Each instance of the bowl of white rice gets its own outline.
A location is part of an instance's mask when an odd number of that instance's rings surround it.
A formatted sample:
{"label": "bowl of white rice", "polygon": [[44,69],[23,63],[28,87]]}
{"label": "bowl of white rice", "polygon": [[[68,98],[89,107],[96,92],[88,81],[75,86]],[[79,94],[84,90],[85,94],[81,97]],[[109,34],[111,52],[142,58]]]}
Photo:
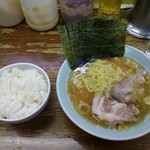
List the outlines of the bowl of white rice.
{"label": "bowl of white rice", "polygon": [[50,91],[51,87],[50,80],[47,74],[43,69],[36,65],[29,63],[16,63],[7,66],[1,69],[0,70],[0,120],[1,122],[14,123],[19,123],[27,121],[33,118],[39,114],[45,107],[47,104],[49,100]]}

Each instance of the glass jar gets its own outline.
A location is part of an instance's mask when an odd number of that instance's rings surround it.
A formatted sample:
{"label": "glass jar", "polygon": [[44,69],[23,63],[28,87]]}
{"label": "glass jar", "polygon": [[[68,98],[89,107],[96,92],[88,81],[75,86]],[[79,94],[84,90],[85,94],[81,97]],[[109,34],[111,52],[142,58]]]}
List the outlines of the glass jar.
{"label": "glass jar", "polygon": [[58,14],[57,0],[20,0],[20,1],[25,18],[28,25],[33,29],[39,31],[45,31],[50,29],[54,27],[58,22],[59,17]]}
{"label": "glass jar", "polygon": [[65,22],[71,22],[81,20],[92,16],[93,14],[93,1],[91,0],[60,0],[60,4],[61,12],[62,17]]}
{"label": "glass jar", "polygon": [[119,17],[120,15],[120,9],[122,1],[123,0],[110,0],[112,1],[108,0],[99,0],[99,4],[98,15],[101,16],[110,16]]}
{"label": "glass jar", "polygon": [[23,21],[24,17],[20,4],[19,0],[0,0],[0,26],[7,27],[15,26],[16,25]]}

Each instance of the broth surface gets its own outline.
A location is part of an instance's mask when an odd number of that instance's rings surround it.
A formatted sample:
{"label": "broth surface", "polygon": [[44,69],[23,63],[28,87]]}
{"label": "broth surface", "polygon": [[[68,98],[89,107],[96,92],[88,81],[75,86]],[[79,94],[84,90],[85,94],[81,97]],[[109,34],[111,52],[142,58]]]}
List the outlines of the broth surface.
{"label": "broth surface", "polygon": [[[93,115],[92,110],[92,106],[93,98],[97,95],[104,95],[108,97],[109,97],[110,92],[109,94],[111,88],[120,81],[126,77],[128,77],[136,74],[137,69],[143,70],[141,71],[145,73],[144,75],[145,81],[140,87],[139,85],[138,90],[142,91],[140,92],[134,96],[135,101],[131,103],[133,104],[140,109],[140,114],[136,117],[138,121],[134,122],[126,122],[116,127],[119,130],[123,130],[127,129],[131,126],[135,125],[144,119],[146,115],[150,112],[150,76],[146,73],[142,67],[134,61],[124,57],[119,57],[115,58],[107,59],[100,60],[98,59],[92,62],[85,64],[85,66],[78,68],[71,73],[69,78],[68,85],[68,92],[71,100],[74,106],[78,113],[91,122],[97,125],[100,125],[104,127],[108,127],[108,122],[99,120]],[[131,104],[130,102],[128,105]]]}

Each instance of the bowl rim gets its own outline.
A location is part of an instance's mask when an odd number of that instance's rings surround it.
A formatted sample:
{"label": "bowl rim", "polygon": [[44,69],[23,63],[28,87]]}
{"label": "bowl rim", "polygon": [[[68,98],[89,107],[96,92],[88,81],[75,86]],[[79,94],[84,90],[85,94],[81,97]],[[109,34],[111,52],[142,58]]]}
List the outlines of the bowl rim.
{"label": "bowl rim", "polygon": [[[122,141],[135,139],[145,135],[146,134],[150,132],[150,128],[148,122],[149,121],[150,123],[150,115],[148,115],[143,122],[144,126],[148,127],[147,128],[143,127],[140,126],[141,123],[133,127],[131,127],[127,130],[123,131],[119,131],[114,129],[106,129],[100,126],[94,125],[96,124],[91,123],[84,118],[78,114],[74,107],[71,103],[68,95],[67,94],[67,83],[68,77],[71,71],[70,67],[68,65],[67,60],[65,60],[60,68],[60,69],[57,76],[56,86],[57,96],[60,104],[63,110],[70,120],[81,129],[86,132],[96,137],[101,138],[106,140],[117,141]],[[139,62],[138,58],[141,58],[140,63],[150,74],[150,67],[147,66],[148,61],[150,64],[150,60],[143,52],[136,48],[128,45],[126,45],[125,48],[125,57],[127,57],[136,61]],[[134,55],[136,55],[137,58],[136,59]],[[138,130],[142,132],[139,133]]]}
{"label": "bowl rim", "polygon": [[39,107],[35,110],[27,115],[23,117],[11,119],[8,119],[0,118],[0,122],[14,123],[18,123],[30,120],[39,114],[45,107],[49,100],[50,93],[51,89],[51,83],[50,79],[45,70],[40,67],[39,66],[32,63],[24,62],[18,62],[20,63],[15,63],[5,66],[0,69],[0,75],[4,70],[9,69],[16,68],[20,68],[24,67],[23,71],[24,70],[29,68],[28,67],[31,69],[32,67],[32,69],[36,69],[39,73],[39,71],[42,72],[42,75],[46,81],[47,82],[48,90],[45,98]]}

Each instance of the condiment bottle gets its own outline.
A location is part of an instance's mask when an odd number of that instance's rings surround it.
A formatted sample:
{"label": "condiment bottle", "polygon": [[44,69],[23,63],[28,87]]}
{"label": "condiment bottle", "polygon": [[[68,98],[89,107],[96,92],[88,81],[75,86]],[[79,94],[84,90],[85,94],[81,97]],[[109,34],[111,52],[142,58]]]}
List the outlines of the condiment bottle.
{"label": "condiment bottle", "polygon": [[19,0],[0,0],[0,26],[7,27],[15,26],[16,25],[22,22],[24,18],[24,17],[20,4]]}
{"label": "condiment bottle", "polygon": [[60,4],[61,12],[62,17],[65,22],[69,22],[81,20],[92,16],[93,14],[93,1],[91,0],[60,0]]}
{"label": "condiment bottle", "polygon": [[20,1],[25,18],[28,25],[33,29],[39,31],[45,31],[50,29],[54,27],[58,22],[59,17],[58,14],[57,0],[20,0]]}
{"label": "condiment bottle", "polygon": [[99,4],[98,15],[101,16],[113,16],[117,18],[120,17],[120,9],[122,0],[110,0],[112,1],[108,0],[99,0]]}

